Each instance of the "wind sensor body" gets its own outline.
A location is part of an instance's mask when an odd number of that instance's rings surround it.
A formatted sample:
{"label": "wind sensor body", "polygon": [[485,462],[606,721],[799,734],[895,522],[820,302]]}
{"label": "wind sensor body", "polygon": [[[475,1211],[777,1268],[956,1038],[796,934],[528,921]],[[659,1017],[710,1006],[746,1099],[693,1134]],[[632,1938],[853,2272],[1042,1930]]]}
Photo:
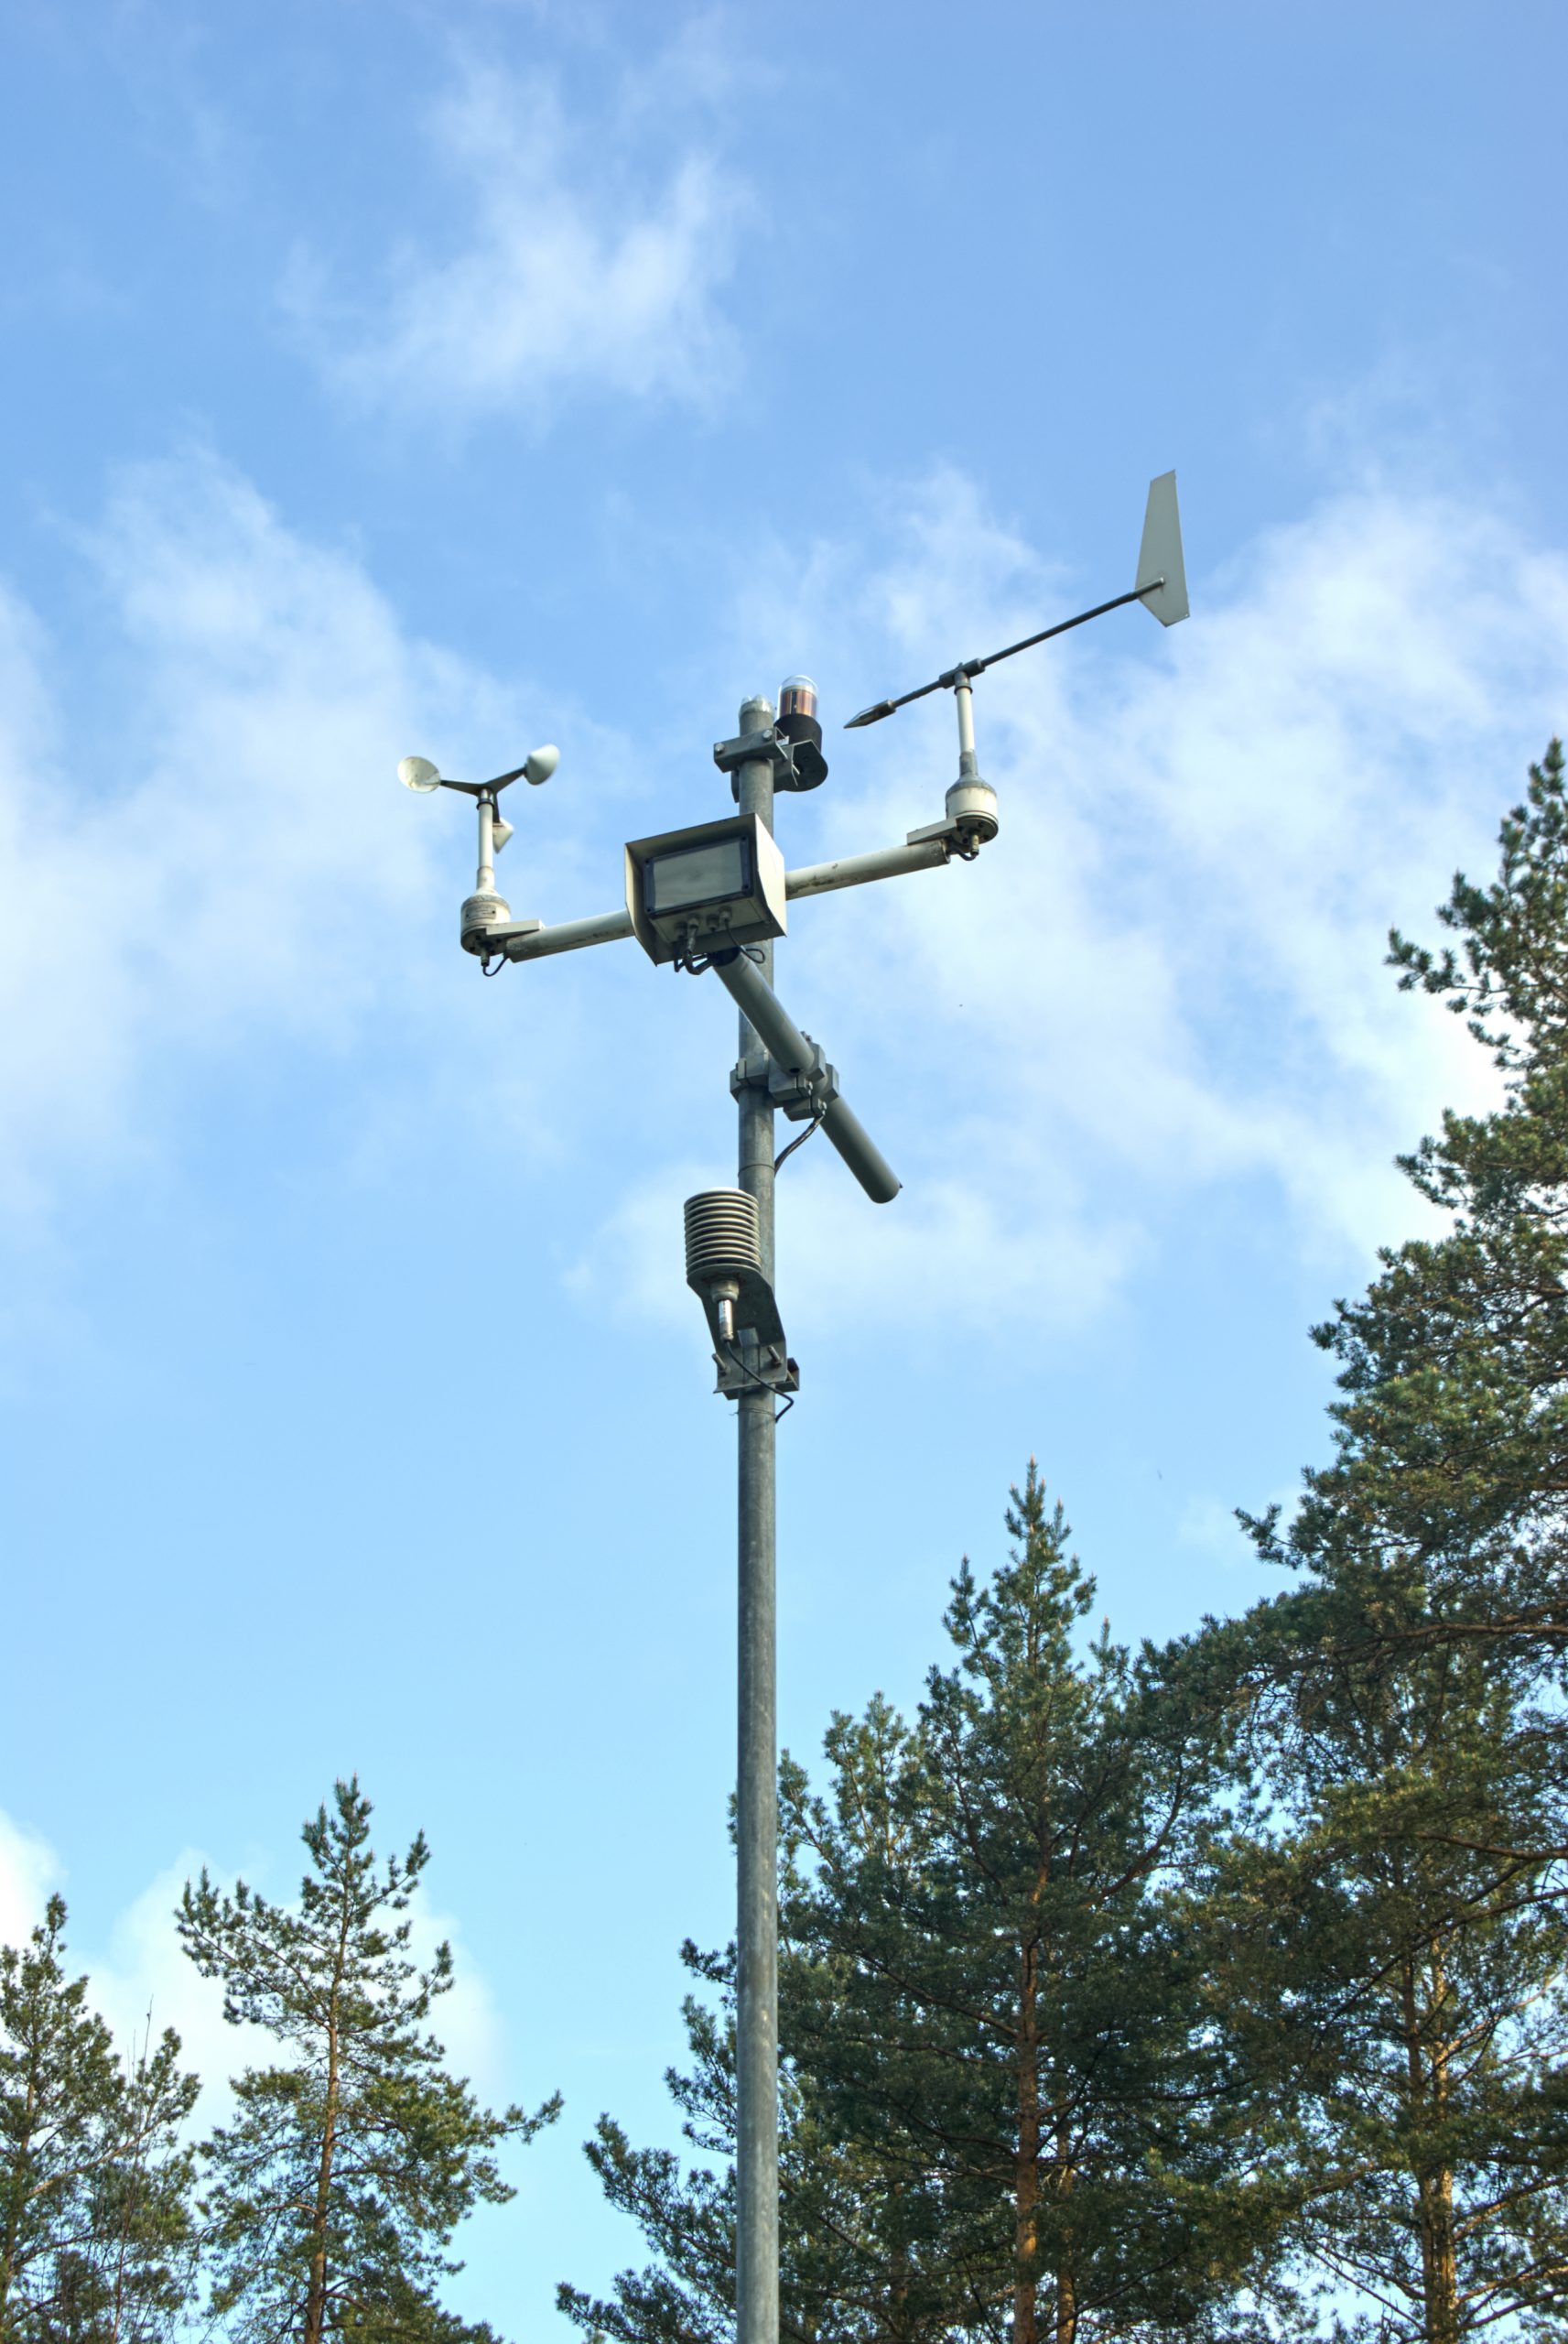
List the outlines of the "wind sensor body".
{"label": "wind sensor body", "polygon": [[547,781],[559,765],[559,750],[546,743],[532,752],[521,765],[477,785],[444,776],[430,760],[415,754],[401,759],[397,770],[401,782],[415,794],[431,795],[443,787],[475,798],[478,821],[478,861],[475,891],[463,904],[460,919],[460,939],[463,949],[484,958],[483,938],[494,925],[510,921],[510,907],[494,889],[494,857],[515,833],[513,826],[498,814],[498,793],[520,778],[536,787]]}

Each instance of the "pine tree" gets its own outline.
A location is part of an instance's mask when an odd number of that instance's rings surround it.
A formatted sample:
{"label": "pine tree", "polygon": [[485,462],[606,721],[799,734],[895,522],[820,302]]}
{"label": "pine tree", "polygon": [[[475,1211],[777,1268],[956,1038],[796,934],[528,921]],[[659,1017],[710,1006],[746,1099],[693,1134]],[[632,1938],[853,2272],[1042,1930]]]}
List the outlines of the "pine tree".
{"label": "pine tree", "polygon": [[860,1720],[836,1719],[826,1745],[834,1777],[831,1804],[796,1796],[788,1820],[809,1867],[790,1907],[795,2053],[825,2123],[841,2138],[866,2143],[898,2186],[942,2210],[927,2235],[927,2280],[955,2279],[953,2325],[1010,2330],[1014,2344],[1195,2325],[1227,2299],[1267,2240],[1266,2199],[1220,2114],[1224,2083],[1182,1906],[1177,1864],[1212,1782],[1217,1743],[1209,1717],[1141,1690],[1127,1654],[1104,1633],[1085,1652],[1078,1633],[1095,1598],[1033,1465],[1007,1518],[1019,1547],[983,1588],[965,1563],[945,1621],[958,1664],[932,1673],[916,1723],[908,1727],[879,1699]]}
{"label": "pine tree", "polygon": [[[586,2152],[610,2202],[636,2221],[657,2261],[645,2270],[620,2273],[608,2301],[562,2284],[557,2306],[591,2337],[615,2339],[617,2344],[729,2344],[734,2334],[735,2196],[734,1952],[705,1954],[688,1941],[682,1953],[687,1965],[718,1996],[718,2007],[694,1994],[683,2005],[691,2056],[690,2072],[668,2071],[665,2078],[696,2161],[687,2164],[672,2150],[634,2148],[613,2119],[602,2116]],[[939,2344],[953,2333],[954,2284],[933,2287],[916,2248],[917,2232],[933,2212],[898,2187],[865,2146],[833,2139],[812,2117],[808,2082],[786,2054],[780,2082],[780,2328],[786,2344]]]}
{"label": "pine tree", "polygon": [[1286,2236],[1297,2270],[1325,2301],[1332,2333],[1390,2344],[1454,2344],[1506,2319],[1538,2318],[1568,2295],[1568,2125],[1561,2082],[1568,2043],[1568,1949],[1558,1914],[1564,1798],[1548,1735],[1527,1707],[1525,1656],[1419,1634],[1422,1620],[1379,1593],[1380,1641],[1367,1636],[1354,1581],[1264,1607],[1250,1626],[1274,1657],[1307,1621],[1315,1633],[1274,1723],[1264,1767],[1273,1829],[1217,1846],[1204,1920],[1217,2007],[1255,2104],[1270,2108],[1288,2146],[1281,2162],[1292,2210]]}
{"label": "pine tree", "polygon": [[1361,2288],[1360,2332],[1444,2344],[1507,2317],[1538,2324],[1568,2301],[1561,1899],[1568,1883],[1560,1673],[1568,1652],[1568,802],[1562,745],[1554,741],[1502,827],[1499,876],[1485,889],[1458,875],[1439,917],[1457,942],[1438,952],[1390,935],[1400,986],[1442,997],[1503,1075],[1503,1104],[1488,1115],[1444,1115],[1440,1134],[1400,1161],[1420,1192],[1447,1218],[1444,1232],[1384,1252],[1368,1292],[1314,1332],[1340,1362],[1334,1460],[1306,1475],[1303,1505],[1283,1533],[1276,1511],[1250,1525],[1265,1558],[1294,1567],[1299,1585],[1240,1622],[1212,1623],[1166,1665],[1248,1708],[1274,1831],[1215,1850],[1216,1899],[1204,1915],[1238,2070],[1274,2111],[1298,2256],[1331,2291]]}
{"label": "pine tree", "polygon": [[204,2145],[206,2242],[211,2275],[210,2311],[245,2344],[289,2337],[307,2344],[350,2334],[368,2344],[460,2344],[471,2332],[439,2306],[438,2280],[460,2267],[445,2255],[456,2225],[479,2201],[500,2203],[511,2197],[492,2153],[503,2139],[528,2140],[559,2111],[554,2098],[531,2115],[514,2106],[498,2116],[479,2107],[467,2083],[450,2075],[426,2020],[452,1982],[451,1950],[444,1943],[423,1971],[408,1955],[413,1924],[406,1915],[429,1856],[421,1834],[405,1857],[379,1865],[370,1843],[371,1805],[351,1778],[301,1832],[311,1861],[296,1909],[271,1904],[241,1881],[230,1897],[208,1879],[187,1884],[178,1915],[180,1936],[200,1972],[222,1981],[226,2018],[266,2029],[287,2056],[275,2067],[247,2068],[234,2082],[237,2114]]}
{"label": "pine tree", "polygon": [[179,2071],[179,2039],[170,2031],[124,2062],[117,2054],[106,2024],[87,2004],[88,1979],[68,1980],[62,1962],[66,1906],[56,1895],[26,1948],[0,1948],[0,2338],[4,2344],[148,2344],[168,2333],[188,2297],[190,2281],[190,2156],[178,2138],[199,2090],[198,2079]]}
{"label": "pine tree", "polygon": [[1440,1134],[1400,1161],[1417,1189],[1450,1219],[1446,1233],[1387,1251],[1364,1299],[1344,1304],[1314,1335],[1340,1362],[1336,1459],[1308,1476],[1305,1500],[1280,1551],[1294,1561],[1332,1566],[1375,1549],[1380,1568],[1414,1574],[1422,1590],[1422,1633],[1490,1642],[1523,1640],[1547,1659],[1568,1652],[1568,789],[1562,744],[1555,740],[1530,774],[1528,798],[1503,820],[1498,878],[1484,889],[1459,874],[1438,917],[1459,942],[1436,952],[1393,933],[1390,956],[1405,990],[1419,988],[1445,1001],[1503,1075],[1505,1103],[1489,1115],[1444,1114]]}
{"label": "pine tree", "polygon": [[[1271,2203],[1248,2172],[1254,2150],[1226,2120],[1227,2078],[1175,1870],[1213,1773],[1219,1735],[1210,1712],[1145,1687],[1108,1633],[1081,1649],[1093,1594],[1033,1466],[1007,1519],[1020,1550],[983,1588],[965,1563],[946,1620],[958,1665],[934,1672],[913,1725],[877,1698],[860,1719],[836,1717],[827,1740],[833,1796],[822,1801],[787,1758],[781,1771],[784,2110],[781,2245],[783,2330],[805,2344],[915,2344],[958,2337],[1062,2344],[1205,2321],[1267,2249]],[[685,2172],[670,2151],[634,2150],[608,2119],[589,2153],[612,2201],[637,2218],[659,2260],[600,2303],[563,2289],[562,2305],[585,2328],[628,2344],[718,2344],[733,2333],[733,2116],[729,2032],[711,2011],[687,2004],[696,2067],[670,2082],[703,2164]],[[715,1984],[727,1980],[726,1965],[691,1956]]]}

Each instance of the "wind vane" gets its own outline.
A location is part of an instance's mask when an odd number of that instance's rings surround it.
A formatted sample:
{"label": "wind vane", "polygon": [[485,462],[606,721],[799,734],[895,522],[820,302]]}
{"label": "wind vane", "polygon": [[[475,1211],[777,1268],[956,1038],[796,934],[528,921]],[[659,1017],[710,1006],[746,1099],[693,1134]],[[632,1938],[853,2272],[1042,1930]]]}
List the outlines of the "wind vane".
{"label": "wind vane", "polygon": [[1135,601],[1142,602],[1166,627],[1189,615],[1181,539],[1175,475],[1172,470],[1151,483],[1134,589],[1047,627],[984,657],[968,659],[912,691],[874,703],[848,721],[844,729],[864,728],[939,689],[956,689],[1008,657]]}

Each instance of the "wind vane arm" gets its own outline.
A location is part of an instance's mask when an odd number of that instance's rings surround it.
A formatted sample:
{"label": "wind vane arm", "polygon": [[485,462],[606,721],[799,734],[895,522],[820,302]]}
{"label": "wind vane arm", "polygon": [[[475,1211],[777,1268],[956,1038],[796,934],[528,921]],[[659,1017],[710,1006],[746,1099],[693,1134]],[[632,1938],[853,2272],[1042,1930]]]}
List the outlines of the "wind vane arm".
{"label": "wind vane arm", "polygon": [[1150,485],[1135,588],[1080,613],[1043,629],[989,656],[962,662],[915,690],[875,703],[849,720],[844,729],[860,729],[880,721],[901,708],[942,688],[953,689],[960,678],[970,679],[1002,660],[1134,602],[1142,602],[1165,626],[1189,615],[1174,471],[1157,477]]}

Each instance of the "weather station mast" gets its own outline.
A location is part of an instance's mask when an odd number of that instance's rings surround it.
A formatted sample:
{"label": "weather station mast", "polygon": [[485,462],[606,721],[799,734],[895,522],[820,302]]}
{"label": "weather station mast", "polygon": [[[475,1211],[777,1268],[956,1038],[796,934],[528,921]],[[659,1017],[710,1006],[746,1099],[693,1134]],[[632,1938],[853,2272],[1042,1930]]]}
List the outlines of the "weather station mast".
{"label": "weather station mast", "polygon": [[[903,843],[790,871],[773,837],[776,796],[817,788],[827,777],[816,688],[805,675],[787,678],[775,709],[761,695],[741,703],[738,733],[713,745],[713,763],[730,777],[734,813],[626,843],[622,903],[613,910],[550,926],[536,917],[515,919],[495,887],[494,860],[514,831],[500,812],[500,795],[519,779],[542,786],[560,761],[555,746],[536,748],[519,766],[480,784],[450,780],[427,757],[405,757],[398,777],[416,794],[449,789],[475,800],[478,826],[477,883],[460,912],[460,941],[485,972],[633,938],[654,965],[717,978],[739,1008],[739,1056],[728,1078],[739,1115],[736,1186],[700,1191],[685,1204],[686,1278],[702,1303],[713,1344],[718,1392],[736,1404],[738,1518],[737,2017],[737,2344],[777,2344],[779,2326],[777,2046],[776,1427],[800,1385],[775,1299],[774,1188],[783,1162],[819,1128],[873,1203],[891,1204],[902,1186],[847,1101],[821,1045],[797,1028],[773,989],[774,944],[786,936],[789,902],[973,860],[999,836],[998,797],[978,770],[972,684],[998,662],[1135,602],[1169,627],[1189,614],[1173,471],[1151,483],[1134,587],[983,657],[964,659],[919,688],[865,708],[844,729],[863,728],[941,689],[955,695],[959,766],[939,819],[911,830]],[[806,1128],[775,1156],[777,1115]]]}

